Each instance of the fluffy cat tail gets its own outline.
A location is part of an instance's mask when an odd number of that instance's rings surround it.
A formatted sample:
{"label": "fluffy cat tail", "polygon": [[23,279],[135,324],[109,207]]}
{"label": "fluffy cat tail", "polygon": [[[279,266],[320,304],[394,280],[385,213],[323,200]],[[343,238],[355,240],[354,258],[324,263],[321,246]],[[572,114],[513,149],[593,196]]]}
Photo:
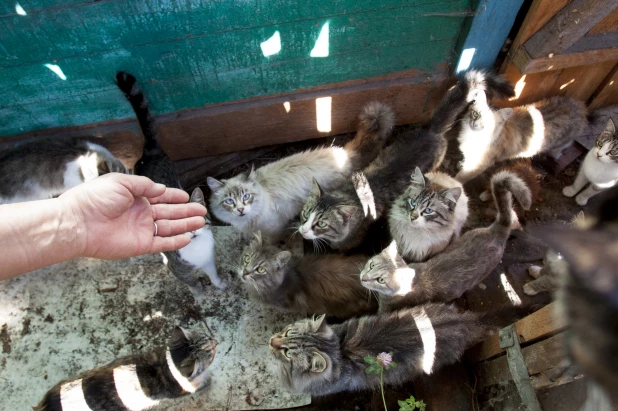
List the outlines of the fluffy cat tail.
{"label": "fluffy cat tail", "polygon": [[508,170],[503,170],[493,175],[491,179],[491,187],[492,193],[498,212],[495,222],[491,226],[492,230],[508,235],[510,233],[513,222],[512,201],[514,195],[524,210],[528,210],[532,203],[532,194],[530,190],[523,179],[513,172]]}
{"label": "fluffy cat tail", "polygon": [[486,94],[489,101],[492,97],[504,98],[515,97],[515,90],[512,84],[507,80],[501,76],[486,70],[469,70],[464,75],[464,80],[470,90],[477,89],[483,90]]}
{"label": "fluffy cat tail", "polygon": [[163,152],[156,139],[156,124],[154,118],[151,114],[148,104],[143,94],[137,84],[136,78],[130,74],[125,72],[117,72],[115,79],[117,84],[131,105],[136,115],[145,139],[144,154],[151,156],[161,155]]}
{"label": "fluffy cat tail", "polygon": [[445,134],[455,123],[458,118],[468,105],[466,98],[469,90],[468,84],[464,81],[459,81],[457,84],[449,89],[434,112],[430,121],[430,129],[434,134],[441,135]]}
{"label": "fluffy cat tail", "polygon": [[352,162],[354,171],[358,171],[364,168],[375,159],[391,134],[395,123],[395,115],[390,106],[379,102],[369,102],[363,109],[359,117],[359,127],[355,138],[348,142],[344,147]]}

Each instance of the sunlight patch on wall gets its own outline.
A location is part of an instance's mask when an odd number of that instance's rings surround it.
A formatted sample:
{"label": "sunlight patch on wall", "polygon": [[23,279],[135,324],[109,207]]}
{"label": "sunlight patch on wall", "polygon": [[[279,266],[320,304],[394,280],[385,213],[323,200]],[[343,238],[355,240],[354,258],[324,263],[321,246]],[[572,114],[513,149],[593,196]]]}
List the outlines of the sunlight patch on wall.
{"label": "sunlight patch on wall", "polygon": [[331,117],[332,97],[329,97],[316,98],[316,110],[317,130],[320,132],[331,132]]}
{"label": "sunlight patch on wall", "polygon": [[525,80],[527,75],[523,75],[516,84],[514,88],[515,92],[515,96],[511,98],[509,98],[509,101],[515,100],[519,98],[526,84]]}
{"label": "sunlight patch on wall", "polygon": [[462,71],[467,70],[470,66],[476,50],[476,48],[470,48],[463,50],[463,51],[460,57],[460,58],[456,71],[458,73]]}
{"label": "sunlight patch on wall", "polygon": [[275,31],[275,33],[267,40],[261,43],[260,45],[263,55],[266,57],[279,53],[281,49],[281,39],[279,31]]}
{"label": "sunlight patch on wall", "polygon": [[44,64],[45,68],[46,67],[56,74],[60,79],[64,80],[68,79],[67,78],[60,67],[58,65],[48,64]]}
{"label": "sunlight patch on wall", "polygon": [[291,105],[290,102],[284,102],[283,104],[284,108],[286,111],[286,113],[289,113],[291,109]]}
{"label": "sunlight patch on wall", "polygon": [[329,57],[329,24],[327,21],[323,26],[320,32],[318,39],[317,39],[314,47],[310,53],[311,57]]}
{"label": "sunlight patch on wall", "polygon": [[575,79],[574,78],[569,81],[570,82],[565,83],[560,86],[560,90],[562,90],[567,87],[571,84],[575,82]]}
{"label": "sunlight patch on wall", "polygon": [[507,295],[507,296],[514,306],[515,305],[521,305],[521,300],[517,293],[508,280],[505,273],[502,273],[500,276],[501,281],[504,289]]}
{"label": "sunlight patch on wall", "polygon": [[27,13],[19,3],[16,3],[15,8],[15,10],[18,15],[25,16],[27,15]]}

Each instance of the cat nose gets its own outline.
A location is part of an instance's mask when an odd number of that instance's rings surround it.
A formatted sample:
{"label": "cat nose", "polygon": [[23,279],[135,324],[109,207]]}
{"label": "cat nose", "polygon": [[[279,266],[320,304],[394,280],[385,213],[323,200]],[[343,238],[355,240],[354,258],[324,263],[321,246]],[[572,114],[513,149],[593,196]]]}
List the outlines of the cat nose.
{"label": "cat nose", "polygon": [[282,339],[276,336],[272,336],[269,341],[269,345],[274,348],[280,348],[282,343]]}
{"label": "cat nose", "polygon": [[243,270],[243,276],[247,276],[249,273],[247,270]]}
{"label": "cat nose", "polygon": [[410,220],[413,221],[417,219],[418,217],[417,215],[411,214],[410,215]]}
{"label": "cat nose", "polygon": [[238,210],[241,214],[242,212],[243,214],[244,208],[238,208]]}

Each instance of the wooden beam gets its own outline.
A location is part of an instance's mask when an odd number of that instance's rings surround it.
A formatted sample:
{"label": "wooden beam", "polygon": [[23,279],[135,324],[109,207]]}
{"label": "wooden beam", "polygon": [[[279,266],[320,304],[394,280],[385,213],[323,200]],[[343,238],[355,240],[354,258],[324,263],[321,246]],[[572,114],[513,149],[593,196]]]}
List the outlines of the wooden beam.
{"label": "wooden beam", "polygon": [[610,32],[591,35],[587,35],[581,38],[561,54],[571,54],[594,50],[616,47],[618,47],[618,31]]}
{"label": "wooden beam", "polygon": [[582,37],[618,6],[618,0],[574,0],[565,7],[541,29],[536,32],[529,40],[523,44],[528,53],[533,59],[548,57],[565,51]]}
{"label": "wooden beam", "polygon": [[[556,307],[556,303],[554,302],[515,323],[515,327],[521,344],[534,341],[557,333],[565,329],[566,325],[565,321],[560,317],[555,315]],[[500,347],[499,341],[497,333],[496,333],[468,351],[467,357],[470,361],[475,363],[495,356],[504,352]]]}
{"label": "wooden beam", "polygon": [[612,70],[601,83],[590,98],[589,105],[589,109],[596,109],[614,104],[618,104],[618,62]]}
{"label": "wooden beam", "polygon": [[524,47],[521,47],[515,52],[512,63],[522,74],[527,74],[548,71],[553,71],[571,67],[582,66],[618,59],[618,47],[605,49],[593,50],[574,54],[554,55],[550,57],[539,58],[533,59]]}

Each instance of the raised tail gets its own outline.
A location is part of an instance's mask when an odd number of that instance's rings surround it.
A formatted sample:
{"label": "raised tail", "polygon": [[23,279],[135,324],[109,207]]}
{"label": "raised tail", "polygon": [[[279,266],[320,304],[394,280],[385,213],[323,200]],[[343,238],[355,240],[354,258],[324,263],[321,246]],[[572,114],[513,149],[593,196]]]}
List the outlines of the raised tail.
{"label": "raised tail", "polygon": [[512,197],[514,195],[524,210],[528,210],[532,202],[532,193],[524,181],[515,172],[504,170],[493,175],[491,179],[491,190],[498,212],[495,222],[492,224],[491,229],[500,233],[506,236],[510,233],[513,222]]}
{"label": "raised tail", "polygon": [[356,136],[344,146],[345,149],[352,162],[354,171],[359,171],[364,168],[376,158],[391,134],[395,123],[395,116],[393,111],[389,106],[379,102],[371,102],[364,107],[359,117],[359,127]]}
{"label": "raised tail", "polygon": [[136,78],[130,74],[125,72],[117,72],[115,79],[118,86],[130,103],[136,115],[145,139],[144,154],[150,156],[161,155],[163,152],[156,139],[156,124],[154,118],[151,114],[146,99],[136,83]]}

